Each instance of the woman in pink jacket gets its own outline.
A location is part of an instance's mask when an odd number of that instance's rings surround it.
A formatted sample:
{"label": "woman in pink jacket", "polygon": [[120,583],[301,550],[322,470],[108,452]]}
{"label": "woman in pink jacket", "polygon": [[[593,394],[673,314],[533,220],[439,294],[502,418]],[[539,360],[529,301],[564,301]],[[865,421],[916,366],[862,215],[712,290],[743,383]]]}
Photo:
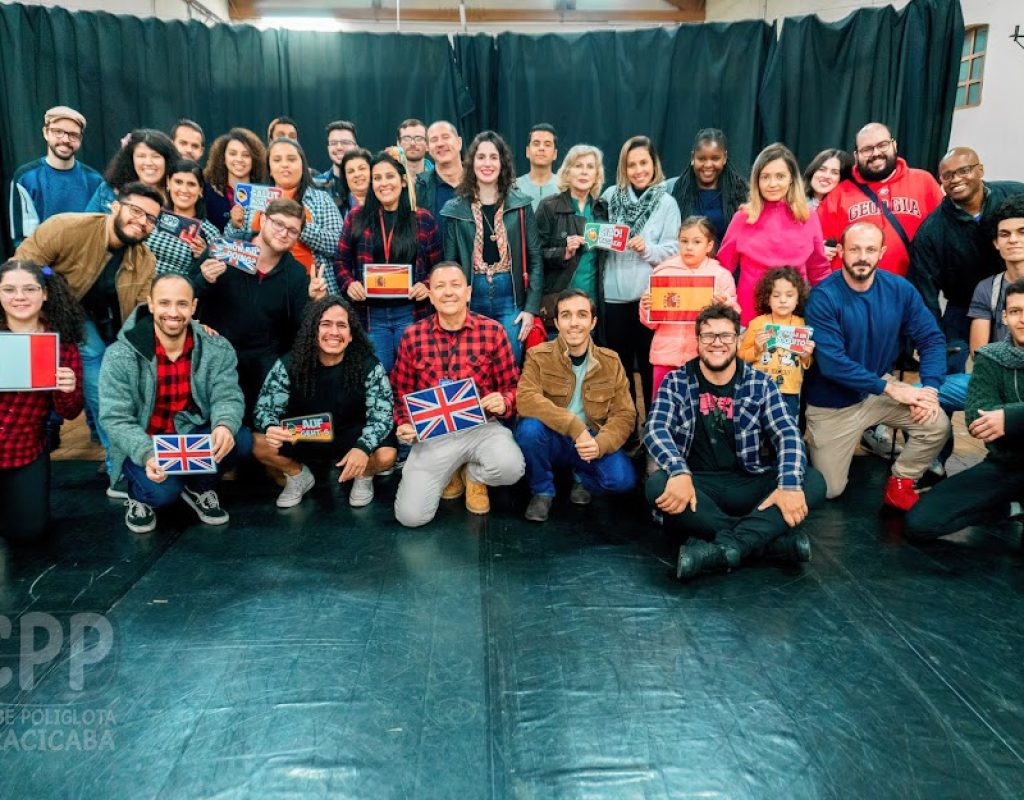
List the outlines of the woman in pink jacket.
{"label": "woman in pink jacket", "polygon": [[741,322],[745,327],[755,315],[754,290],[760,278],[772,268],[792,265],[812,287],[830,274],[831,268],[825,256],[821,227],[818,217],[809,208],[796,158],[783,144],[776,143],[766,147],[758,156],[752,169],[750,201],[733,216],[718,253],[718,260],[724,268],[735,271],[738,267],[738,301],[742,309]]}

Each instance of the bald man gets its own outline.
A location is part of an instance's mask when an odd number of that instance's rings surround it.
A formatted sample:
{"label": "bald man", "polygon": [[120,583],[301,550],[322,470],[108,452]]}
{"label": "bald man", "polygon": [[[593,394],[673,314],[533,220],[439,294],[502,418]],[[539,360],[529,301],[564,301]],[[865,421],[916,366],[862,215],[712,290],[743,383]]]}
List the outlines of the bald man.
{"label": "bald man", "polygon": [[[855,164],[851,178],[840,183],[818,206],[824,240],[838,240],[848,225],[860,221],[869,221],[883,229],[886,242],[886,253],[878,267],[901,276],[907,276],[910,260],[910,244],[923,221],[942,202],[943,194],[934,177],[926,171],[909,167],[904,159],[898,156],[898,144],[887,126],[878,122],[870,122],[856,134],[854,150]],[[841,265],[838,253],[832,263],[837,270]]]}

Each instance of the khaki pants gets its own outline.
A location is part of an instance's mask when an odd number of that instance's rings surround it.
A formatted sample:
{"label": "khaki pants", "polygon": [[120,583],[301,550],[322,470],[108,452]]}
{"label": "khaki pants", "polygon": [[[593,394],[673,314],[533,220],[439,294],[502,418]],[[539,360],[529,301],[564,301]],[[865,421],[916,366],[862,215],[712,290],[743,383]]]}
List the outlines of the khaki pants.
{"label": "khaki pants", "polygon": [[946,414],[940,411],[938,418],[929,424],[919,424],[912,421],[909,408],[884,394],[870,396],[856,405],[838,409],[810,406],[806,407],[807,441],[810,461],[824,476],[827,488],[827,498],[832,499],[842,494],[847,485],[850,464],[857,445],[864,431],[879,424],[884,424],[906,432],[908,441],[891,469],[894,477],[919,479],[941,449],[949,434],[950,425]]}

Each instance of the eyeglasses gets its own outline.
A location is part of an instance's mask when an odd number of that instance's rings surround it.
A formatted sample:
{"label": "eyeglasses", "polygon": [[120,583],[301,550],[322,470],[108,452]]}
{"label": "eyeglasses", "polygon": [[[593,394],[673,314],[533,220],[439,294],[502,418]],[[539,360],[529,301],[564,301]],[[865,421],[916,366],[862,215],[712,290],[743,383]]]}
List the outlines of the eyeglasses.
{"label": "eyeglasses", "polygon": [[39,295],[43,290],[41,286],[37,285],[14,286],[10,285],[4,285],[0,287],[0,295],[9,299],[13,298],[21,294],[27,298],[32,299]]}
{"label": "eyeglasses", "polygon": [[879,153],[883,153],[887,152],[895,141],[895,139],[889,139],[878,143],[859,148],[855,152],[864,157],[868,157],[877,152]]}
{"label": "eyeglasses", "polygon": [[980,165],[976,163],[940,173],[940,179],[945,183],[952,181],[955,177],[964,178],[968,177],[975,168]]}
{"label": "eyeglasses", "polygon": [[718,333],[706,332],[699,333],[699,339],[702,344],[712,344],[717,338],[722,344],[729,345],[735,343],[737,339],[737,334],[733,332]]}
{"label": "eyeglasses", "polygon": [[399,138],[400,142],[405,144],[409,143],[424,144],[427,140],[425,136],[419,135],[404,135]]}
{"label": "eyeglasses", "polygon": [[328,147],[337,147],[344,146],[353,147],[357,145],[357,142],[353,139],[346,139],[342,140],[328,140]]}
{"label": "eyeglasses", "polygon": [[144,219],[149,226],[155,226],[157,222],[157,217],[148,213],[142,208],[135,204],[121,200],[121,206],[127,209],[131,218],[136,221]]}
{"label": "eyeglasses", "polygon": [[47,128],[48,132],[57,139],[65,139],[65,138],[71,142],[77,142],[81,140],[82,134],[78,132],[69,131],[59,128],[51,127]]}
{"label": "eyeglasses", "polygon": [[266,219],[273,231],[277,233],[286,233],[290,236],[296,238],[301,235],[301,228],[297,228],[290,226],[284,222],[272,217],[267,216]]}

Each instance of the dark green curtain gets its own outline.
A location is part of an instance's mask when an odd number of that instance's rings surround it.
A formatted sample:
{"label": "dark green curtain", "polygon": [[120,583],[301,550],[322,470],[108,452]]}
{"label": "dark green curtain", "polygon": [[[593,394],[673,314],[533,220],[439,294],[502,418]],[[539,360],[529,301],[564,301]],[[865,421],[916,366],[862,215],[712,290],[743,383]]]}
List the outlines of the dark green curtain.
{"label": "dark green curtain", "polygon": [[899,150],[911,165],[934,171],[949,139],[963,36],[963,19],[958,1],[945,0],[915,0],[898,13],[891,7],[859,10],[837,23],[825,23],[812,16],[785,20],[780,39],[768,59],[759,100],[760,113],[766,141],[784,141],[804,164],[822,149],[837,147],[852,151],[856,131],[869,121],[887,122],[898,142]]}

